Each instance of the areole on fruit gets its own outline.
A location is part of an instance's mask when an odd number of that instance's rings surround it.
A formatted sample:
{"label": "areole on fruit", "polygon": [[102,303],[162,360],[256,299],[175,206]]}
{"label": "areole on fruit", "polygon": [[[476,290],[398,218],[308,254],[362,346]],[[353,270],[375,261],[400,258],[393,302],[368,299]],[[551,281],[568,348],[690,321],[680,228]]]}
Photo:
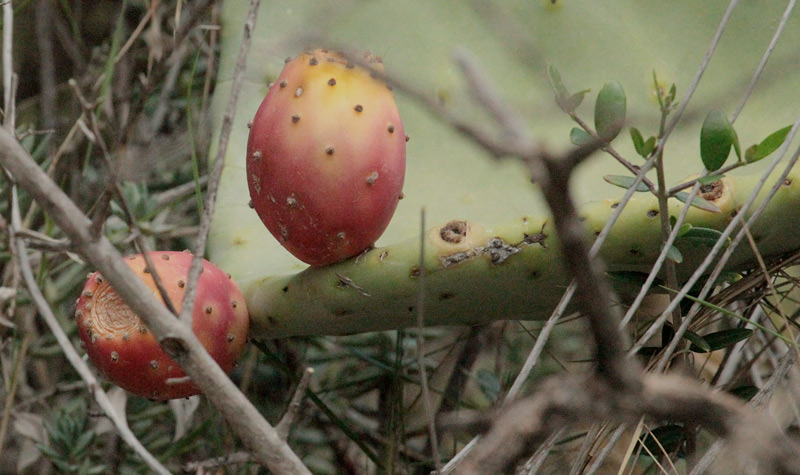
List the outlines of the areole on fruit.
{"label": "areole on fruit", "polygon": [[365,55],[369,68],[355,63],[342,54],[315,49],[288,60],[278,80],[273,84],[252,121],[247,150],[247,174],[252,206],[271,233],[296,257],[314,266],[326,265],[352,257],[371,247],[388,225],[401,196],[405,172],[405,131],[390,88],[375,76],[382,68],[381,61]]}

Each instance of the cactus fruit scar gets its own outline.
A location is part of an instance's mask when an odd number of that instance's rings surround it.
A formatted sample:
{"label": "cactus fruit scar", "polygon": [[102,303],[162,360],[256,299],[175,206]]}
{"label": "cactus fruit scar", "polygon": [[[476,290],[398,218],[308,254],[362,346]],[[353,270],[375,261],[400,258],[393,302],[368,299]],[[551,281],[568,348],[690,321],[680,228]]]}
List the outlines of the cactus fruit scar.
{"label": "cactus fruit scar", "polygon": [[[155,400],[164,400],[188,397],[200,392],[175,361],[164,352],[152,333],[98,272],[89,274],[77,303],[75,315],[82,344],[94,365],[108,379],[131,393]],[[212,357],[226,373],[231,371],[244,349],[249,332],[249,316],[243,295],[231,278],[205,259],[197,284],[197,294],[192,316],[192,327],[195,334]],[[192,258],[189,252],[150,252],[150,257],[173,305],[180,311]],[[126,262],[155,294],[159,295],[150,271],[141,255],[126,257]]]}
{"label": "cactus fruit scar", "polygon": [[370,69],[382,71],[381,61],[369,56],[364,56],[371,69],[356,64],[341,54],[320,50],[303,53],[287,62],[278,79],[273,83],[252,122],[247,147],[247,174],[252,206],[268,229],[290,253],[312,266],[327,265],[357,255],[374,244],[387,227],[401,196],[405,172],[406,138],[402,122],[391,91]]}

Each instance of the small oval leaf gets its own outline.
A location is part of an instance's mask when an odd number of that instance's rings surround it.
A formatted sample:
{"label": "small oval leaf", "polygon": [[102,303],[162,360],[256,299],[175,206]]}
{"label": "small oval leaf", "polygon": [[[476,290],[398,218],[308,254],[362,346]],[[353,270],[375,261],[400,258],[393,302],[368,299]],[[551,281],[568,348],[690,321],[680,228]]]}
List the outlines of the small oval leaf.
{"label": "small oval leaf", "polygon": [[577,128],[573,128],[570,133],[570,140],[574,145],[579,146],[590,143],[594,141],[594,139],[591,134],[582,129]]}
{"label": "small oval leaf", "polygon": [[[672,244],[667,251],[666,258],[680,265],[683,261],[683,257],[679,249]],[[663,245],[662,248],[663,250]]]}
{"label": "small oval leaf", "polygon": [[730,154],[730,150],[734,143],[735,132],[732,125],[724,113],[717,111],[710,111],[701,127],[700,146],[701,159],[707,170],[714,171],[722,167]]}
{"label": "small oval leaf", "polygon": [[[722,237],[722,233],[715,229],[699,227],[693,227],[678,237],[677,240],[688,242],[692,244],[710,247],[714,246],[718,240]],[[726,241],[726,246],[730,241],[730,237]]]}
{"label": "small oval leaf", "polygon": [[701,336],[691,331],[686,330],[684,334],[684,338],[688,340],[691,344],[691,351],[698,352],[703,352],[703,353],[711,351],[711,347],[707,341]]}
{"label": "small oval leaf", "polygon": [[710,351],[714,351],[728,347],[748,338],[752,333],[752,329],[738,328],[729,329],[710,333],[702,337],[708,345],[709,349],[705,350],[700,347],[693,345],[690,348],[691,351],[704,353]]}
{"label": "small oval leaf", "polygon": [[591,91],[587,89],[575,93],[570,96],[565,100],[564,107],[565,112],[573,112],[582,102],[584,98],[586,93]]}
{"label": "small oval leaf", "polygon": [[645,158],[644,149],[644,139],[640,131],[635,127],[630,127],[630,133],[634,147],[637,153]]}
{"label": "small oval leaf", "polygon": [[594,114],[595,124],[595,128],[598,136],[607,141],[613,140],[621,131],[626,117],[626,97],[623,89],[620,83],[615,80],[605,84],[599,93],[596,101]]}
{"label": "small oval leaf", "polygon": [[679,229],[677,235],[678,239],[679,238],[689,232],[693,227],[690,223],[683,223]]}
{"label": "small oval leaf", "polygon": [[779,148],[785,141],[792,127],[791,124],[771,134],[759,143],[748,148],[745,154],[745,160],[748,162],[754,162],[762,159],[769,155]]}
{"label": "small oval leaf", "polygon": [[[635,177],[630,176],[614,175],[606,175],[602,177],[605,181],[613,185],[626,189],[630,188],[635,180]],[[635,191],[640,192],[645,192],[650,191],[648,187],[644,182],[639,182],[637,186]]]}
{"label": "small oval leaf", "polygon": [[649,157],[655,148],[656,144],[656,140],[657,140],[655,136],[651,136],[645,141],[643,150],[645,158]]}
{"label": "small oval leaf", "polygon": [[[691,205],[700,209],[711,212],[718,213],[722,211],[715,205],[711,203],[699,196],[695,196],[692,201]],[[684,203],[686,203],[688,199],[689,195],[687,192],[679,192],[674,195],[675,198]]]}
{"label": "small oval leaf", "polygon": [[563,110],[567,112],[566,105],[567,99],[569,94],[562,81],[559,71],[553,65],[548,65],[547,71],[551,86],[554,93],[557,105]]}

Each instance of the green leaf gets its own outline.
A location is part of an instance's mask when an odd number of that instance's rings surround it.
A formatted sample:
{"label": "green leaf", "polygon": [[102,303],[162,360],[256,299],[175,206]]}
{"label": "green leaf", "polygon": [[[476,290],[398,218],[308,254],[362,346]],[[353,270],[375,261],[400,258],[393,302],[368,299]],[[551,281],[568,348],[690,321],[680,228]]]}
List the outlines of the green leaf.
{"label": "green leaf", "polygon": [[[722,314],[742,321],[746,323],[750,323],[763,332],[781,340],[793,347],[796,345],[793,340],[771,329],[757,323],[746,320],[743,316],[726,308],[719,306],[703,300],[698,299],[689,294],[684,297],[702,305],[706,308],[712,309]],[[671,289],[661,286],[665,290],[670,291]]]}
{"label": "green leaf", "polygon": [[[630,188],[635,180],[635,177],[630,176],[614,175],[606,175],[602,177],[605,181],[613,185],[626,189]],[[639,182],[636,188],[636,192],[646,192],[650,190],[645,183]]]}
{"label": "green leaf", "polygon": [[107,471],[109,468],[105,465],[97,465],[99,466],[92,467],[87,470],[87,475],[98,475],[103,473]]}
{"label": "green leaf", "polygon": [[717,279],[717,286],[725,283],[732,284],[737,282],[743,279],[742,274],[732,271],[723,271]]}
{"label": "green leaf", "polygon": [[[713,247],[722,236],[722,232],[711,228],[693,227],[684,233],[679,235],[678,240],[688,242],[695,245],[703,245],[709,247]],[[730,242],[730,238],[728,238],[726,244]]]}
{"label": "green leaf", "polygon": [[772,153],[780,147],[784,142],[792,127],[791,124],[771,134],[759,143],[748,148],[745,154],[745,160],[749,163],[759,161]]}
{"label": "green leaf", "polygon": [[683,454],[680,450],[684,440],[684,428],[676,424],[671,424],[655,428],[644,436],[640,443],[647,449],[641,451],[641,456],[649,458],[654,457],[658,458],[665,453],[669,454],[677,452],[680,457]]}
{"label": "green leaf", "polygon": [[595,112],[594,116],[596,133],[603,139],[607,141],[613,140],[621,131],[626,117],[626,97],[623,89],[620,83],[615,80],[605,84],[599,93],[595,105]]}
{"label": "green leaf", "polygon": [[570,133],[570,140],[574,145],[579,146],[589,143],[591,143],[594,139],[591,134],[582,129],[578,128],[573,128]]}
{"label": "green leaf", "polygon": [[557,96],[567,96],[567,92],[562,80],[560,73],[557,68],[552,65],[548,64],[547,69],[548,75],[552,89]]}
{"label": "green leaf", "polygon": [[656,346],[646,346],[639,349],[637,355],[645,361],[649,361],[659,353],[663,348]]}
{"label": "green leaf", "polygon": [[645,141],[640,131],[634,127],[630,127],[630,132],[631,136],[636,152],[644,158],[648,158],[655,148],[657,137],[651,136]]}
{"label": "green leaf", "polygon": [[691,331],[686,330],[684,334],[684,338],[691,342],[691,348],[698,348],[702,351],[699,352],[707,352],[711,351],[711,347],[707,341],[701,336]]}
{"label": "green leaf", "polygon": [[702,185],[706,185],[714,183],[718,181],[724,177],[726,175],[722,174],[712,174],[700,178],[699,177],[697,181]]}
{"label": "green leaf", "polygon": [[568,97],[564,102],[564,106],[562,109],[566,112],[572,112],[582,103],[586,93],[590,92],[589,88],[575,93]]}
{"label": "green leaf", "polygon": [[547,69],[551,87],[555,95],[556,102],[559,107],[566,112],[571,112],[566,108],[569,94],[563,83],[559,71],[553,66],[549,64]]}
{"label": "green leaf", "polygon": [[72,450],[73,454],[78,455],[82,453],[94,440],[95,433],[92,431],[87,431],[82,434],[74,443]]}
{"label": "green leaf", "polygon": [[728,391],[729,393],[746,401],[750,400],[758,393],[759,389],[758,387],[751,385],[738,386],[740,387],[733,388]]}
{"label": "green leaf", "polygon": [[[683,257],[679,249],[673,245],[668,248],[667,254],[667,258],[676,263],[679,264],[683,262]],[[663,250],[663,245],[662,248]]]}
{"label": "green leaf", "polygon": [[690,231],[693,227],[690,223],[683,223],[680,227],[677,234],[677,238],[678,238],[684,235]]}
{"label": "green leaf", "polygon": [[677,89],[675,83],[672,83],[667,96],[667,102],[670,106],[674,106],[676,105],[675,101]]}
{"label": "green leaf", "polygon": [[699,353],[705,353],[710,351],[714,351],[731,346],[741,341],[746,339],[752,334],[752,330],[743,328],[734,328],[706,334],[703,338],[708,345],[708,349],[699,346],[693,345],[690,348],[691,351]]}
{"label": "green leaf", "polygon": [[479,369],[475,375],[475,379],[482,393],[492,402],[496,402],[501,389],[500,381],[497,378],[492,372],[484,369]]}
{"label": "green leaf", "polygon": [[655,136],[650,136],[645,142],[643,152],[644,152],[643,157],[648,158],[655,148],[657,140]]}
{"label": "green leaf", "polygon": [[65,459],[54,459],[50,461],[59,469],[60,473],[75,473],[79,467],[75,464],[71,463]]}
{"label": "green leaf", "polygon": [[700,146],[701,158],[706,169],[710,171],[714,171],[722,167],[729,156],[731,147],[735,145],[737,149],[737,154],[740,155],[738,148],[738,140],[732,125],[726,115],[718,111],[710,111],[701,127]]}
{"label": "green leaf", "polygon": [[36,444],[36,449],[37,447],[41,453],[51,460],[61,459],[63,456],[62,454],[51,447],[46,445],[40,444]]}
{"label": "green leaf", "polygon": [[737,134],[731,123],[731,125],[729,132],[731,135],[730,139],[731,139],[733,146],[734,150],[739,161],[743,160],[743,156],[741,151],[740,142]]}
{"label": "green leaf", "polygon": [[[648,273],[632,271],[610,271],[605,274],[616,284],[622,284],[640,287],[645,283],[648,277]],[[663,284],[663,280],[656,278],[655,283],[656,286]]]}
{"label": "green leaf", "polygon": [[630,133],[634,147],[637,153],[642,156],[646,157],[644,150],[644,139],[640,131],[635,127],[630,127]]}
{"label": "green leaf", "polygon": [[[699,196],[695,196],[692,201],[691,205],[700,209],[716,213],[722,212],[718,207]],[[679,192],[674,195],[675,198],[684,203],[688,201],[689,194],[686,192]]]}

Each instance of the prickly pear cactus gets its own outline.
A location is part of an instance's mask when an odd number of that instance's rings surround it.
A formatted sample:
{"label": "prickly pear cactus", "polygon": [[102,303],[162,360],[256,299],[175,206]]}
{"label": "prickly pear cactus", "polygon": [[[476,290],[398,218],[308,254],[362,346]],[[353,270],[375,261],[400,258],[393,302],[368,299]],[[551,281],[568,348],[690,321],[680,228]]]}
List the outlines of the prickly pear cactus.
{"label": "prickly pear cactus", "polygon": [[[496,132],[490,116],[477,105],[451,55],[458,48],[474,54],[501,95],[521,114],[532,135],[554,149],[567,149],[573,121],[556,106],[546,67],[554,64],[569,89],[598,91],[607,81],[618,80],[627,94],[628,122],[651,135],[658,131],[660,117],[653,76],[664,89],[675,83],[679,100],[687,90],[729,2],[722,0],[708,1],[700,8],[688,0],[672,2],[622,0],[598,2],[576,0],[500,2],[418,2],[352,2],[277,1],[262,3],[229,148],[208,250],[209,258],[232,275],[243,288],[252,317],[254,334],[273,337],[303,334],[343,334],[415,325],[421,265],[425,265],[425,321],[430,325],[475,323],[505,318],[540,319],[549,315],[567,283],[545,205],[521,164],[512,159],[497,161],[401,91],[394,91],[409,140],[404,195],[390,224],[374,250],[329,267],[309,268],[282,248],[248,206],[245,160],[249,121],[285,62],[307,46],[350,47],[382,56],[387,72],[442,103],[453,115]],[[734,112],[785,8],[775,2],[744,2],[734,12],[710,64],[679,125],[666,144],[664,162],[668,187],[703,169],[699,148],[700,127],[709,109]],[[742,143],[757,143],[775,130],[795,121],[800,105],[797,93],[800,75],[793,46],[800,42],[800,17],[790,20],[755,90],[735,124]],[[648,272],[661,248],[657,198],[641,192],[627,205],[600,253],[609,270]],[[792,230],[800,218],[800,175],[795,171],[786,179],[752,231],[760,252],[767,257],[800,247],[800,235]],[[576,172],[572,191],[582,205],[589,239],[602,228],[624,191],[605,182],[602,175],[630,173],[610,156],[599,153]],[[721,211],[690,210],[687,221],[694,226],[721,230],[739,210],[757,184],[768,161],[763,160],[730,173],[702,196]],[[220,70],[213,105],[215,123],[222,123],[248,2],[225,2]],[[692,244],[678,244],[684,260],[678,267],[679,278],[690,274],[709,248]],[[625,129],[612,145],[635,165],[641,164]],[[733,267],[753,265],[753,253],[743,246],[729,263]],[[588,118],[593,113],[588,99],[575,112]],[[683,204],[672,198],[669,213],[677,216]],[[420,234],[425,244],[424,263],[420,262]],[[421,229],[420,210],[425,209],[426,229]]]}

